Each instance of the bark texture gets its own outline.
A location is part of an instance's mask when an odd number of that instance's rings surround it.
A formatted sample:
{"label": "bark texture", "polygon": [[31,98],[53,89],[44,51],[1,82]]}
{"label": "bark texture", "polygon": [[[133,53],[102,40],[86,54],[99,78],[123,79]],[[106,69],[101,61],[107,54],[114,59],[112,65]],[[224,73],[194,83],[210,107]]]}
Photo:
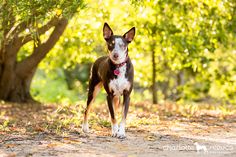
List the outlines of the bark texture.
{"label": "bark texture", "polygon": [[39,36],[45,33],[49,29],[53,28],[53,31],[45,42],[41,43],[38,41],[35,45],[31,55],[23,60],[17,63],[17,54],[22,46],[30,41],[36,41],[31,34],[20,36],[21,32],[27,28],[27,22],[23,22],[14,27],[6,26],[6,28],[10,28],[4,31],[4,36],[1,42],[0,53],[0,99],[2,100],[16,102],[30,102],[34,101],[30,94],[30,88],[31,82],[36,70],[38,65],[57,42],[64,31],[68,23],[67,19],[55,17],[50,20],[47,24],[38,29],[38,34]]}

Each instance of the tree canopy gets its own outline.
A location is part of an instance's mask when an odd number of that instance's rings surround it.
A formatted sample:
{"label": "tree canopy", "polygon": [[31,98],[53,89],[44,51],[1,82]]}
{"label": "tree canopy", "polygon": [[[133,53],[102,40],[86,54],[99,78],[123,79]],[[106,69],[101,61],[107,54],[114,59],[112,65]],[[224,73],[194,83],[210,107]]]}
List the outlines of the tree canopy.
{"label": "tree canopy", "polygon": [[[1,41],[0,54],[0,99],[21,102],[29,101],[33,100],[29,92],[32,78],[38,65],[41,61],[57,42],[64,31],[68,23],[68,19],[73,16],[76,11],[83,6],[82,1],[77,0],[69,1],[53,1],[43,0],[45,1],[37,0],[24,1],[10,0],[1,0],[0,7],[1,11],[0,16],[0,37]],[[32,44],[28,46],[30,51],[26,54],[20,55],[21,48],[28,43]]]}
{"label": "tree canopy", "polygon": [[[10,6],[15,6],[14,14],[19,15],[19,19],[26,19],[28,20],[37,19],[37,22],[23,32],[25,38],[27,32],[36,37],[39,28],[55,15],[62,15],[66,17],[72,17],[63,35],[38,68],[41,70],[35,78],[31,89],[35,97],[40,96],[42,88],[37,85],[38,78],[42,76],[41,80],[46,78],[45,74],[52,79],[61,78],[65,81],[73,82],[68,77],[68,71],[71,77],[75,78],[74,85],[69,89],[81,93],[78,95],[84,95],[89,73],[89,65],[99,56],[106,55],[106,49],[104,40],[102,37],[102,27],[104,22],[108,22],[112,27],[115,34],[122,34],[135,25],[137,29],[135,40],[129,47],[129,53],[135,67],[135,89],[136,93],[141,93],[146,98],[150,98],[149,93],[155,83],[157,87],[158,100],[194,100],[199,101],[210,98],[227,102],[235,103],[236,81],[235,49],[236,21],[236,2],[232,0],[187,0],[177,1],[173,0],[129,1],[100,1],[88,0],[84,6],[81,1],[34,1],[34,5],[29,5],[30,1],[24,1],[20,2],[19,7],[15,1],[9,1]],[[17,58],[19,62],[31,55],[35,42],[30,42],[20,49]],[[156,62],[155,67],[156,81],[152,81],[152,52]],[[53,30],[49,29],[40,38],[43,42]],[[35,16],[34,8],[39,5],[42,7],[36,11],[43,13],[41,16]],[[85,9],[75,13],[79,5]],[[67,94],[61,97],[69,96]]]}

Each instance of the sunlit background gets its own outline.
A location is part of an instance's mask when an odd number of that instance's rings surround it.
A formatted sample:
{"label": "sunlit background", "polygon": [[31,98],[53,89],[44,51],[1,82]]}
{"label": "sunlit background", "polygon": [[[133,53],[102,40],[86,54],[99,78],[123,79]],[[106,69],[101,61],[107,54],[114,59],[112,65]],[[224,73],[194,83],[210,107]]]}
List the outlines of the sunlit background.
{"label": "sunlit background", "polygon": [[[107,0],[103,1],[91,0],[87,0],[84,8],[78,11],[69,22],[68,27],[59,41],[39,66],[31,86],[31,93],[35,99],[44,102],[74,103],[86,100],[89,71],[92,63],[100,56],[107,54],[106,46],[102,34],[102,29],[104,22],[108,22],[115,34],[122,35],[134,25],[137,29],[135,39],[129,46],[129,54],[135,67],[135,82],[134,91],[132,94],[132,101],[152,101],[153,84],[157,86],[157,99],[159,103],[167,100],[174,101],[202,101],[228,103],[236,104],[236,35],[235,4],[234,0],[207,0],[203,1],[197,0],[166,1],[162,0],[148,1],[131,1]],[[21,50],[18,56],[19,60],[24,58],[30,54],[33,44],[28,42]],[[97,101],[105,101],[104,91],[99,96]],[[155,80],[153,83],[153,69],[156,73]],[[59,15],[62,10],[56,10]],[[44,36],[50,35],[50,30]],[[153,55],[155,60],[155,64],[153,64]]]}

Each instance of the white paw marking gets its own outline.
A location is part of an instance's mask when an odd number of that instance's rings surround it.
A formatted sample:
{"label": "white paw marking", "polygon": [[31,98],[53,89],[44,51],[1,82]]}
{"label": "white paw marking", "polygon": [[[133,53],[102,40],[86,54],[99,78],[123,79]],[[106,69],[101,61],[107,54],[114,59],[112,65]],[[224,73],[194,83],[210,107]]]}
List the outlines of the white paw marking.
{"label": "white paw marking", "polygon": [[125,132],[125,124],[121,123],[120,124],[119,129],[117,135],[118,138],[125,138],[126,137]]}
{"label": "white paw marking", "polygon": [[84,133],[89,133],[89,127],[87,122],[84,122],[82,125],[82,129]]}
{"label": "white paw marking", "polygon": [[112,137],[116,137],[117,136],[118,128],[118,124],[114,124],[113,126],[112,124]]}

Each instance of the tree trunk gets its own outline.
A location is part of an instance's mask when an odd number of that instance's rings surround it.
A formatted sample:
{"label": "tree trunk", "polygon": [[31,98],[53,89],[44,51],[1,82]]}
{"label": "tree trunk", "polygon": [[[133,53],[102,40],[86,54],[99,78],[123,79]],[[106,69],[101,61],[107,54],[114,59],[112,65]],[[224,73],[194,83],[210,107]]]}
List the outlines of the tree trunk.
{"label": "tree trunk", "polygon": [[177,93],[175,95],[174,99],[175,101],[181,99],[182,95],[182,90],[179,90],[179,87],[184,85],[185,84],[184,79],[184,71],[182,70],[178,72],[176,76],[176,87],[175,87],[177,91]]}
{"label": "tree trunk", "polygon": [[[57,42],[64,31],[68,23],[67,19],[61,17],[57,22],[53,21],[55,27],[53,31],[47,41],[41,44],[34,48],[33,53],[28,57],[18,63],[16,59],[17,58],[17,54],[20,48],[26,43],[33,40],[30,36],[26,36],[25,40],[22,40],[22,37],[17,37],[13,38],[10,42],[3,43],[0,50],[0,100],[15,102],[35,102],[32,97],[30,93],[30,88],[31,82],[36,70],[38,65]],[[44,26],[43,26],[40,32],[45,33]],[[49,24],[53,24],[50,21]]]}
{"label": "tree trunk", "polygon": [[15,72],[12,72],[8,74],[11,78],[9,82],[8,83],[12,86],[9,86],[8,92],[2,91],[0,88],[0,91],[5,93],[5,97],[1,98],[7,101],[16,102],[37,102],[35,101],[34,101],[30,94],[30,86],[35,70],[31,73],[30,72],[26,78],[21,78],[17,76]]}
{"label": "tree trunk", "polygon": [[153,104],[157,104],[158,103],[157,92],[156,76],[156,61],[155,56],[155,52],[153,49],[152,54],[152,90],[153,100]]}

